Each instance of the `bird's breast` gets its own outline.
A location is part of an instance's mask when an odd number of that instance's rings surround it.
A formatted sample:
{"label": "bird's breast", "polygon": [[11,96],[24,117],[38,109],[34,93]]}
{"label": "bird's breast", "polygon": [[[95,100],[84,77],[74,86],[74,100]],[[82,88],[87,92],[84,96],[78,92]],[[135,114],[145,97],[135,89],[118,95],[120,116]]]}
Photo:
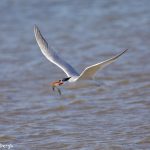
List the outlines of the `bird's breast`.
{"label": "bird's breast", "polygon": [[71,77],[68,81],[71,82],[76,82],[79,77],[80,76],[75,76]]}

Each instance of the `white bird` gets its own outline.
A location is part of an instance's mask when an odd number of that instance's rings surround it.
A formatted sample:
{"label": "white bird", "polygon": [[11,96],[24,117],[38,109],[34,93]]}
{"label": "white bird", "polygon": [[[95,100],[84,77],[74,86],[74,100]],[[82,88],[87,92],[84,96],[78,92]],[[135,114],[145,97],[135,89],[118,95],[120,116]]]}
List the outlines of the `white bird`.
{"label": "white bird", "polygon": [[38,44],[42,52],[47,59],[56,65],[60,68],[66,73],[67,77],[57,81],[51,83],[54,91],[54,88],[63,84],[65,83],[63,82],[75,82],[81,80],[92,79],[92,78],[95,74],[97,71],[102,69],[113,62],[117,60],[121,55],[125,53],[128,49],[125,50],[119,54],[111,58],[93,65],[89,66],[83,70],[80,74],[68,63],[57,55],[53,50],[53,49],[48,46],[48,44],[42,35],[38,27],[35,24],[34,29],[35,37]]}

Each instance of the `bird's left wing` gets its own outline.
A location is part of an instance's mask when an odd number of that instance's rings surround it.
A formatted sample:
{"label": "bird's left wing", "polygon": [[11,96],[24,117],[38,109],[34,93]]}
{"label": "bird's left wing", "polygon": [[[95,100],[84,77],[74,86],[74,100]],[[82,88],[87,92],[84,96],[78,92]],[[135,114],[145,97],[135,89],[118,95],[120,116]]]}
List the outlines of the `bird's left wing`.
{"label": "bird's left wing", "polygon": [[60,68],[66,73],[68,77],[77,76],[78,74],[73,67],[60,57],[59,56],[59,55],[55,53],[52,49],[52,48],[49,47],[48,44],[42,35],[38,27],[35,24],[34,29],[35,37],[38,44],[42,52],[47,59],[56,65]]}
{"label": "bird's left wing", "polygon": [[117,58],[118,58],[128,50],[127,48],[126,50],[125,50],[119,54],[111,58],[96,64],[92,65],[88,67],[82,72],[77,80],[84,79],[88,79],[92,77],[96,72],[96,71],[100,69],[101,70],[102,69],[113,62],[117,60]]}

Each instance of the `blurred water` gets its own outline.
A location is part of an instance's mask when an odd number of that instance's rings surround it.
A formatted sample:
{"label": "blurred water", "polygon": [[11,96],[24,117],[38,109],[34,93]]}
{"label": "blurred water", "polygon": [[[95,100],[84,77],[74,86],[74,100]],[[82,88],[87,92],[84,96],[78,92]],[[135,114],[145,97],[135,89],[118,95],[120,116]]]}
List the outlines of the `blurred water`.
{"label": "blurred water", "polygon": [[[13,144],[15,150],[34,150],[65,149],[96,150],[148,150],[150,147],[150,90],[150,41],[150,18],[150,0],[128,0],[124,1],[116,0],[92,0],[75,0],[43,0],[21,1],[15,0],[11,1],[7,0],[3,0],[0,4],[0,68],[1,72],[0,77],[0,144]],[[46,38],[49,42],[63,58],[69,61],[80,72],[87,66],[108,58],[118,53],[123,49],[127,48],[130,50],[115,63],[102,71],[97,73],[95,81],[101,86],[96,86],[86,87],[82,89],[74,88],[67,89],[62,87],[63,94],[61,97],[51,91],[49,82],[62,78],[65,74],[59,69],[47,61],[41,53],[34,38],[33,29],[34,24],[37,24]]]}

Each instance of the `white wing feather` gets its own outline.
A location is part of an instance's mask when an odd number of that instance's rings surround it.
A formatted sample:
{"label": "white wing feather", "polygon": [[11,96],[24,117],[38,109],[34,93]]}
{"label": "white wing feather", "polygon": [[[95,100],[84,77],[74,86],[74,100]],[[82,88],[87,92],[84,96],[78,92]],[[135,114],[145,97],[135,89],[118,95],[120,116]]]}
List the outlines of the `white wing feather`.
{"label": "white wing feather", "polygon": [[58,56],[51,48],[49,50],[48,45],[48,44],[42,35],[38,27],[35,24],[34,29],[35,37],[38,44],[42,52],[47,59],[59,67],[66,73],[68,77],[76,76],[80,75],[74,70],[74,68],[65,61]]}
{"label": "white wing feather", "polygon": [[88,67],[82,72],[77,80],[84,79],[88,79],[92,77],[96,72],[96,71],[100,69],[101,70],[102,69],[113,62],[117,60],[117,58],[118,58],[128,50],[127,48],[126,50],[125,50],[119,54],[109,59],[96,64],[92,65]]}

